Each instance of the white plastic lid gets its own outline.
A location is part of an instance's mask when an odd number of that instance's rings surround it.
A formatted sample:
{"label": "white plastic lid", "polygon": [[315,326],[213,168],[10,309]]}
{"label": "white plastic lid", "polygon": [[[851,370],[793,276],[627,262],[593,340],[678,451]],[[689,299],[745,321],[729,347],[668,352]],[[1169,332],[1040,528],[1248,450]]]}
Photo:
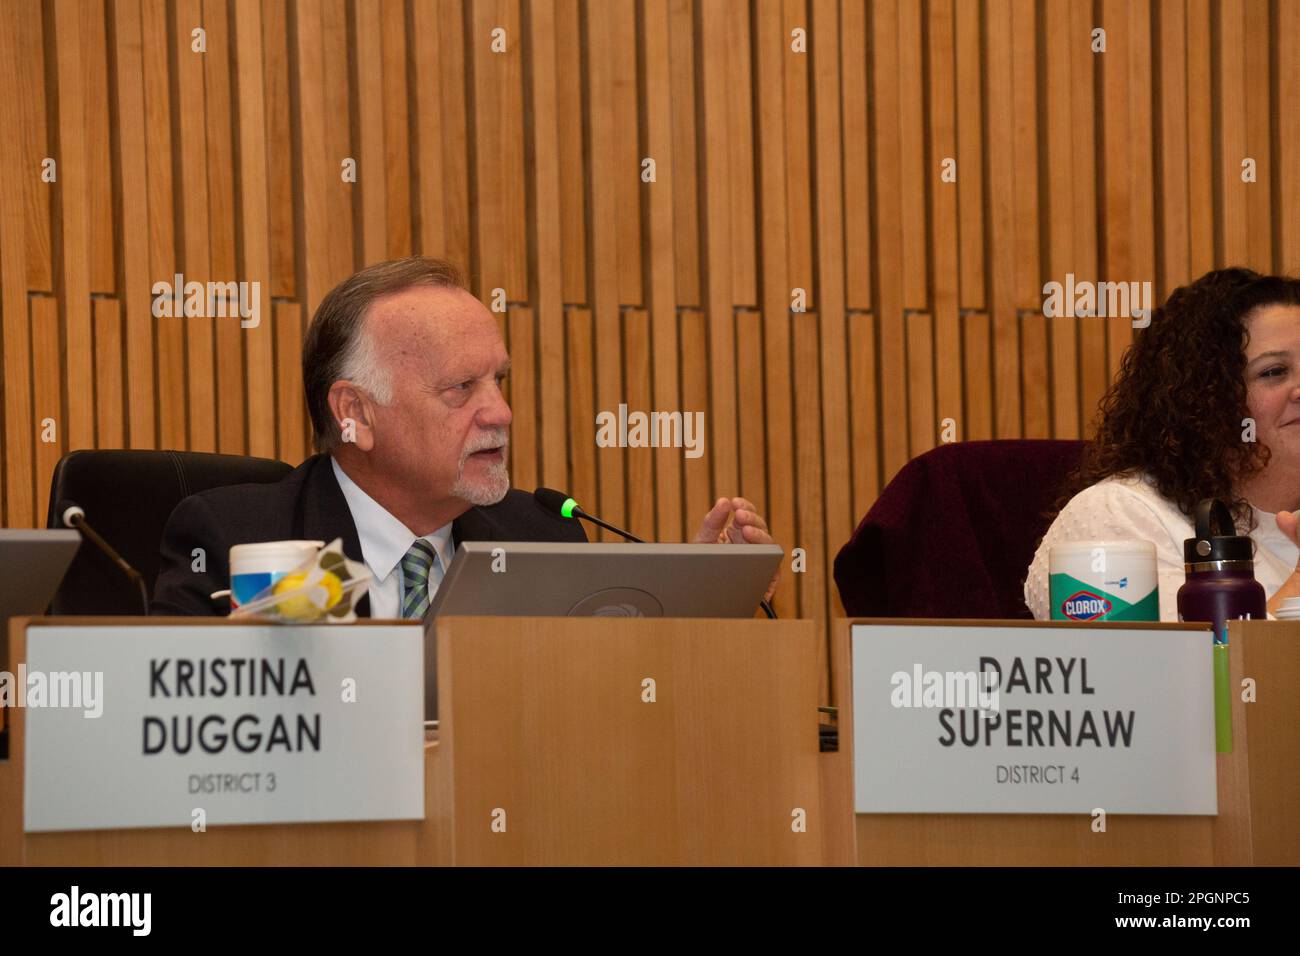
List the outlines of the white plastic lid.
{"label": "white plastic lid", "polygon": [[249,560],[257,558],[280,557],[287,556],[296,558],[305,553],[309,553],[314,549],[318,550],[324,546],[324,541],[287,540],[283,541],[260,542],[233,545],[230,550],[230,558],[232,562],[236,560]]}
{"label": "white plastic lid", "polygon": [[1128,540],[1095,540],[1066,542],[1054,545],[1050,549],[1049,556],[1063,556],[1079,554],[1091,554],[1094,549],[1100,548],[1111,554],[1128,554],[1155,557],[1156,549],[1154,542],[1140,539],[1130,539]]}

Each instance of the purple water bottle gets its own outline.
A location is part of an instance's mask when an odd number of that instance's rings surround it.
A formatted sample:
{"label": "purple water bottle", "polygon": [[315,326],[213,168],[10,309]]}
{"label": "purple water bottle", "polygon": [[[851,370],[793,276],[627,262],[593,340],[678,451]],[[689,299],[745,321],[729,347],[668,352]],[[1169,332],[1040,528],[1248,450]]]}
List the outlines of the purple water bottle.
{"label": "purple water bottle", "polygon": [[1253,540],[1247,536],[1238,536],[1228,507],[1219,499],[1205,498],[1198,503],[1195,514],[1196,537],[1184,541],[1185,580],[1176,597],[1180,621],[1212,622],[1216,643],[1227,644],[1227,621],[1237,619],[1265,619],[1267,615],[1265,590],[1255,579],[1253,571]]}

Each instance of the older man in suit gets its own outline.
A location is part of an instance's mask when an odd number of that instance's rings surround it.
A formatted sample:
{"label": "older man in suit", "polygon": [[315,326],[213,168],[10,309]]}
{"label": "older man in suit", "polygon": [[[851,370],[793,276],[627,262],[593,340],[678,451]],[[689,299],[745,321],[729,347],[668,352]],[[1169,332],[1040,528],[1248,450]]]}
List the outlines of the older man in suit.
{"label": "older man in suit", "polygon": [[[182,500],[167,521],[152,610],[159,614],[213,615],[227,610],[208,595],[228,585],[228,552],[232,544],[287,539],[330,540],[341,536],[347,556],[364,560],[373,576],[369,594],[357,609],[360,616],[422,618],[460,540],[586,541],[582,526],[545,512],[527,492],[510,489],[507,467],[511,411],[500,389],[511,363],[494,316],[469,292],[455,267],[437,259],[415,257],[371,266],[346,279],[320,302],[302,348],[303,378],[317,452],[279,483],[241,485],[205,491]],[[744,498],[720,498],[703,520],[696,542],[771,543],[763,517]],[[206,556],[203,571],[195,571],[195,548]]]}

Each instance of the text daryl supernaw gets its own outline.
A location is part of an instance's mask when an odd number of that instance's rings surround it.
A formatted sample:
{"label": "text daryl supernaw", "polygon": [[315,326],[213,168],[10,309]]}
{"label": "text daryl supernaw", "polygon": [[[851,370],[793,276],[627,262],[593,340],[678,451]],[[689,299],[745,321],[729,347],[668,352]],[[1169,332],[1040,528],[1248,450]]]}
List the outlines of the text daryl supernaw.
{"label": "text daryl supernaw", "polygon": [[[1090,743],[1097,747],[1131,747],[1135,720],[1135,710],[1083,710],[1077,714],[1068,709],[1003,709],[999,712],[960,710],[948,708],[939,711],[938,718],[942,731],[937,741],[943,746],[991,746],[995,740],[1010,747],[1054,747],[1060,745],[1078,748]],[[980,672],[992,672],[991,688],[1005,695],[1018,694],[1068,697],[1073,693],[1089,697],[1097,692],[1089,682],[1087,658],[1034,657],[1030,668],[1021,657],[1015,657],[1006,671],[995,657],[980,656],[979,663]]]}
{"label": "text daryl supernaw", "polygon": [[[142,724],[143,754],[150,755],[164,753],[189,754],[196,745],[203,754],[221,754],[232,748],[239,753],[320,751],[321,744],[321,714],[317,713],[276,714],[271,718],[252,713],[232,715],[226,713],[146,715]],[[316,692],[308,664],[302,657],[289,664],[285,658],[150,659],[149,697],[154,700],[194,698],[243,700],[271,697],[290,698],[300,694],[315,698]]]}

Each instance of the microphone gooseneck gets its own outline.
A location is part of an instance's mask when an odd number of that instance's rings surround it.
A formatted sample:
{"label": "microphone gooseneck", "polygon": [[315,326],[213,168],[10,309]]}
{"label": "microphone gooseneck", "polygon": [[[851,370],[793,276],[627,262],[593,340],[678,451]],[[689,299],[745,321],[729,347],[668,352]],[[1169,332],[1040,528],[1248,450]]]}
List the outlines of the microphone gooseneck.
{"label": "microphone gooseneck", "polygon": [[144,616],[149,616],[149,606],[147,586],[142,575],[118,553],[86,522],[84,510],[73,502],[64,501],[61,518],[64,525],[79,531],[84,539],[89,541],[106,556],[129,578],[136,584],[139,590]]}
{"label": "microphone gooseneck", "polygon": [[581,518],[591,522],[634,543],[647,543],[642,539],[605,521],[581,508],[573,498],[553,489],[547,488],[538,488],[534,493],[534,497],[543,508],[564,518]]}
{"label": "microphone gooseneck", "polygon": [[[565,518],[581,518],[591,522],[634,543],[647,543],[642,539],[599,518],[583,510],[572,497],[551,488],[540,487],[534,491],[535,500],[547,511]],[[776,613],[766,599],[760,601],[760,605],[768,619],[776,619]]]}

